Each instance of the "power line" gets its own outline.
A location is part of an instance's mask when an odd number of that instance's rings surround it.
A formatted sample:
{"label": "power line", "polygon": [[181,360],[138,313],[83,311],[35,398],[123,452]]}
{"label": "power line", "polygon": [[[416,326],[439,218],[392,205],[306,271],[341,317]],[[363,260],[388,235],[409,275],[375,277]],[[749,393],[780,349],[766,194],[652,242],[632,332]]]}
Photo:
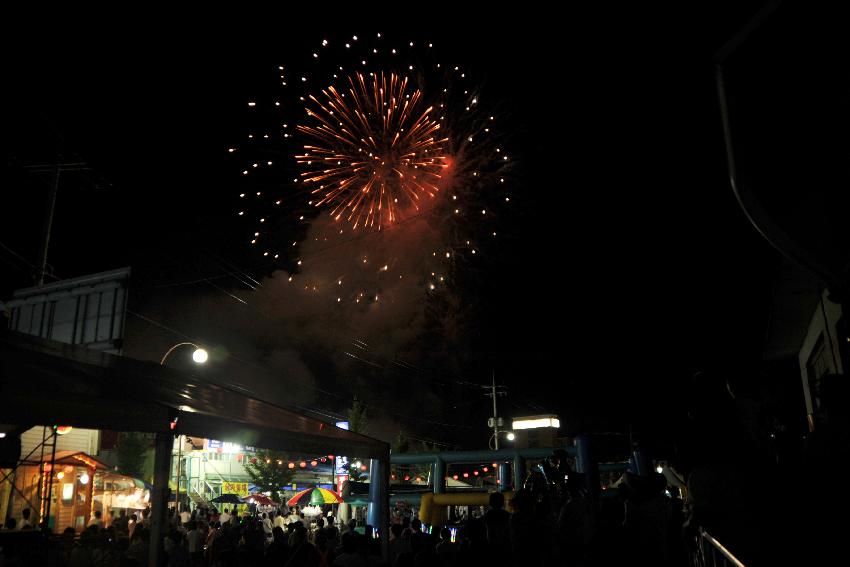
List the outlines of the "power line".
{"label": "power line", "polygon": [[[434,425],[456,428],[473,428],[469,426],[455,423],[448,423],[395,412],[374,404],[360,401],[367,408],[403,419],[417,421]],[[135,316],[188,341],[204,344],[203,340],[187,335],[173,328],[128,309],[128,314]],[[306,387],[328,396],[331,396],[346,402],[350,405],[354,400],[354,398],[335,393],[305,382],[301,382]],[[242,363],[265,371],[266,367],[228,352],[226,356]],[[293,407],[310,411],[322,415],[321,411],[292,404]],[[246,388],[234,384],[230,385],[248,393],[254,393]],[[334,419],[338,419],[339,415],[323,414]]]}

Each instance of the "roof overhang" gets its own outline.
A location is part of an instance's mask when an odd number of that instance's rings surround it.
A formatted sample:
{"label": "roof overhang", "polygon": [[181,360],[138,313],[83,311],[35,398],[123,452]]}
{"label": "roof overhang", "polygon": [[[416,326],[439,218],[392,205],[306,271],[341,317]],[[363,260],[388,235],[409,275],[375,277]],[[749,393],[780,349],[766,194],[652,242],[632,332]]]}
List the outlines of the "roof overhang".
{"label": "roof overhang", "polygon": [[[355,455],[361,458],[386,459],[390,450],[387,443],[339,428],[334,425],[176,370],[155,364],[3,330],[0,334],[0,394],[4,403],[4,422],[25,425],[49,425],[58,423],[86,428],[193,435],[275,450],[327,454]],[[176,428],[170,428],[176,417]]]}

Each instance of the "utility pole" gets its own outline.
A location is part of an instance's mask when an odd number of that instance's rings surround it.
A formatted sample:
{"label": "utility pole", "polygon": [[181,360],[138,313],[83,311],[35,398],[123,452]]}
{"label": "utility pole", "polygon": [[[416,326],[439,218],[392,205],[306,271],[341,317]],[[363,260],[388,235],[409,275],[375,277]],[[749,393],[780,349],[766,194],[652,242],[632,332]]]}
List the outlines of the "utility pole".
{"label": "utility pole", "polygon": [[26,170],[35,173],[52,173],[52,180],[48,197],[47,208],[39,257],[38,270],[36,281],[38,286],[43,286],[46,273],[48,249],[51,235],[54,214],[60,179],[61,171],[81,171],[90,169],[85,162],[64,162],[61,154],[58,154],[55,163],[41,164],[22,167]]}
{"label": "utility pole", "polygon": [[497,396],[503,396],[507,394],[503,389],[497,390],[495,382],[495,374],[493,371],[492,382],[492,386],[483,388],[491,390],[486,395],[492,397],[493,405],[493,417],[488,419],[488,426],[493,428],[494,432],[495,446],[495,450],[499,450],[499,427],[503,426],[504,420],[498,416],[497,407]]}

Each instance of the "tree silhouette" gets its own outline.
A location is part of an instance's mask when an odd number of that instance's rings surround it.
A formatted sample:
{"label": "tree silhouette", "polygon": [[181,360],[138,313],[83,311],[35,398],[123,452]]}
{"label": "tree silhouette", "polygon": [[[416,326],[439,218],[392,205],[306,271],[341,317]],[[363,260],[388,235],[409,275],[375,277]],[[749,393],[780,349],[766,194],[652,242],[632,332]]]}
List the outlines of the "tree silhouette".
{"label": "tree silhouette", "polygon": [[273,500],[280,503],[283,496],[282,489],[284,485],[290,484],[295,472],[287,467],[288,456],[283,453],[266,450],[261,450],[248,460],[245,469],[251,480],[261,491],[270,493]]}

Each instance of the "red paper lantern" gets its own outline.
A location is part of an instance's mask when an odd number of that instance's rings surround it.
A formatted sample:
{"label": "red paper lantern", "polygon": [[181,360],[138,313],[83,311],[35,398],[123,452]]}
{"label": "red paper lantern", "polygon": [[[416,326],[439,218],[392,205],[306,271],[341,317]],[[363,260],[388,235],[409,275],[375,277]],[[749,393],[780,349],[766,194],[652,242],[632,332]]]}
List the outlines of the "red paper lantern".
{"label": "red paper lantern", "polygon": [[299,465],[301,468],[305,468],[307,464],[305,461],[301,461],[299,464]]}
{"label": "red paper lantern", "polygon": [[314,461],[311,461],[311,465],[312,467],[316,467],[318,463],[316,460],[312,460]]}

